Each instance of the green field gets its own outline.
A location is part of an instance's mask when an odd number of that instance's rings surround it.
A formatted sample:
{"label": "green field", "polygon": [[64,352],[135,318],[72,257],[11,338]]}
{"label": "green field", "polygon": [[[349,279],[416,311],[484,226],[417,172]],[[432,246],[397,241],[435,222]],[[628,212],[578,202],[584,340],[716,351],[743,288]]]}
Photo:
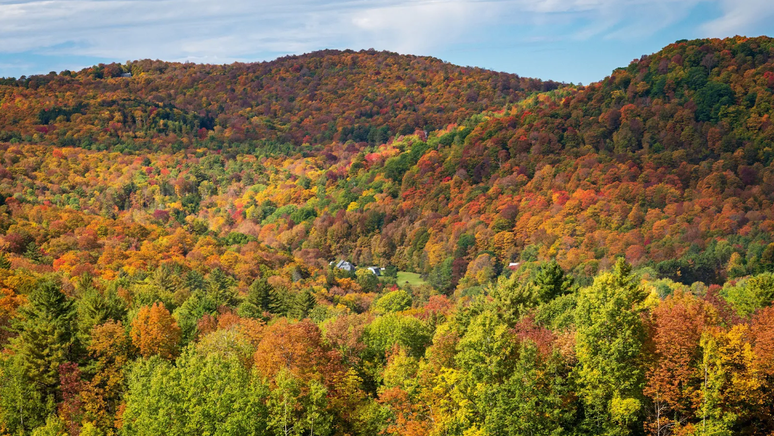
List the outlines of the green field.
{"label": "green field", "polygon": [[420,274],[409,272],[398,271],[397,276],[397,285],[400,286],[407,284],[414,286],[427,285],[427,282],[421,278]]}

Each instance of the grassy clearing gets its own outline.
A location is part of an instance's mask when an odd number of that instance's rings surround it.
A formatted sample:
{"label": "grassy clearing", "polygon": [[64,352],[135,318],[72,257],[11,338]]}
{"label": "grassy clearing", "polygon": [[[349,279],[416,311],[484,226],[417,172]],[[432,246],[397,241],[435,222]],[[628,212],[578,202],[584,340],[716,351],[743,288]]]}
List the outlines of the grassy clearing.
{"label": "grassy clearing", "polygon": [[397,285],[400,286],[407,284],[413,286],[427,285],[428,283],[424,280],[423,280],[419,274],[415,273],[399,271],[397,274]]}

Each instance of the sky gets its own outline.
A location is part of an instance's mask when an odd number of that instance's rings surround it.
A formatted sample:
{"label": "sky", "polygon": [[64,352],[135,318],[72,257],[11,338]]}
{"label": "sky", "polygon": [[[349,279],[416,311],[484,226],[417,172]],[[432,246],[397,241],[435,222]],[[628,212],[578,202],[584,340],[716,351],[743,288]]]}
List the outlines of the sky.
{"label": "sky", "polygon": [[65,70],[76,70],[95,64],[141,59],[219,63],[264,61],[288,54],[299,54],[321,49],[378,49],[402,53],[433,56],[458,65],[475,66],[532,77],[584,84],[603,79],[616,67],[625,66],[642,55],[652,53],[677,40],[712,37],[774,35],[774,0],[325,0],[0,0],[0,77],[15,77]]}

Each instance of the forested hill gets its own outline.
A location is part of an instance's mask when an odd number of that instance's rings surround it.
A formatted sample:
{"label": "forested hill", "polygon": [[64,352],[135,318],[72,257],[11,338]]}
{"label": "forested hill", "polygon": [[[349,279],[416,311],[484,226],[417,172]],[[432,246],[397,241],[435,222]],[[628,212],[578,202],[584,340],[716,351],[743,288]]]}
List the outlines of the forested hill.
{"label": "forested hill", "polygon": [[[756,270],[764,257],[770,263],[774,253],[762,254],[772,240],[774,201],[772,94],[774,83],[774,45],[771,38],[681,41],[620,69],[601,82],[582,88],[569,87],[532,97],[503,112],[471,119],[467,124],[437,133],[436,140],[401,176],[393,176],[394,160],[371,172],[371,178],[380,172],[401,182],[401,212],[412,215],[420,206],[431,234],[430,247],[439,242],[451,254],[461,234],[475,235],[477,241],[487,241],[502,262],[510,259],[501,250],[512,250],[524,259],[556,257],[567,269],[595,271],[598,265],[620,255],[637,264],[650,264],[667,277],[685,282],[721,283],[730,274]],[[496,248],[497,241],[504,241],[504,248]]]}
{"label": "forested hill", "polygon": [[371,51],[330,51],[291,56],[264,63],[220,65],[184,64],[145,60],[120,64],[101,65],[79,71],[3,80],[0,89],[0,139],[104,149],[108,147],[124,150],[184,148],[192,145],[219,148],[237,144],[247,150],[265,147],[286,149],[293,145],[350,140],[372,144],[383,143],[396,134],[409,134],[418,129],[431,130],[465,119],[473,114],[520,100],[531,92],[555,89],[559,84],[474,68],[463,68],[432,58]]}
{"label": "forested hill", "polygon": [[[323,52],[261,64],[219,67],[143,62],[132,64],[133,78],[103,78],[120,73],[117,65],[83,71],[72,77],[64,73],[36,86],[38,77],[4,87],[6,92],[40,97],[4,101],[0,117],[45,117],[49,124],[33,126],[41,146],[4,145],[0,191],[25,209],[46,203],[79,214],[158,228],[158,232],[192,231],[224,237],[232,233],[244,234],[313,265],[341,256],[360,264],[387,264],[439,278],[435,287],[448,290],[458,285],[477,286],[487,283],[510,262],[554,259],[580,277],[591,277],[621,255],[638,267],[652,266],[659,275],[683,282],[719,283],[767,268],[773,263],[774,198],[772,94],[774,83],[774,54],[770,38],[681,41],[614,72],[609,78],[586,87],[566,86],[505,104],[509,98],[526,94],[518,89],[554,85],[478,70],[467,71],[432,59],[379,53]],[[100,123],[114,124],[124,135],[186,139],[150,128],[174,123],[157,116],[168,104],[125,111],[121,105],[130,103],[109,95],[145,95],[145,101],[172,100],[180,107],[206,104],[217,118],[215,130],[227,136],[236,129],[216,127],[257,118],[246,114],[264,100],[239,99],[238,95],[277,96],[281,89],[297,92],[280,103],[264,101],[264,107],[287,107],[286,133],[293,135],[323,119],[335,124],[335,139],[270,157],[259,147],[246,154],[211,154],[202,148],[123,155],[68,147],[51,150],[47,137],[111,134]],[[363,93],[394,101],[425,100],[410,110],[371,117],[371,132],[396,129],[402,116],[451,120],[486,105],[503,104],[499,110],[476,114],[438,130],[365,142],[341,141],[357,120],[338,114],[337,109],[375,105]],[[15,222],[6,235],[34,241],[55,259],[73,249],[53,243],[59,232]],[[53,116],[54,101],[67,99],[84,113]],[[142,269],[158,267],[160,259],[130,260],[137,252],[129,250],[120,257]],[[57,89],[73,89],[96,100],[89,104]],[[436,105],[476,90],[478,98]],[[0,130],[23,129],[26,123],[5,121]],[[313,94],[330,102],[305,107]],[[10,252],[24,253],[26,242],[12,243]],[[263,82],[264,88],[238,82],[251,78]],[[242,133],[266,124],[249,121]],[[100,257],[96,254],[79,259],[92,265]],[[116,273],[128,265],[120,261],[109,268]],[[49,109],[20,110],[47,102]],[[112,90],[103,94],[88,94],[101,87]],[[317,88],[300,84],[319,81]]]}

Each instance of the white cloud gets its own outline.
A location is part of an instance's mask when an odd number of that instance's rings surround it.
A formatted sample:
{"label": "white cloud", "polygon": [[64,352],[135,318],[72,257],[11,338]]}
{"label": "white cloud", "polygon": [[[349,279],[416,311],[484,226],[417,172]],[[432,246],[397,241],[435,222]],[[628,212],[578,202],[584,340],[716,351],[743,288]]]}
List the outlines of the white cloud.
{"label": "white cloud", "polygon": [[452,42],[463,35],[472,27],[478,26],[496,20],[496,12],[504,6],[498,3],[457,0],[450,1],[412,2],[366,9],[354,13],[350,22],[363,34],[361,38],[377,47],[382,47],[403,52],[419,52]]}
{"label": "white cloud", "polygon": [[465,38],[476,30],[498,25],[529,26],[542,30],[531,38],[560,37],[579,39],[598,38],[633,38],[646,36],[683,19],[699,4],[720,6],[724,16],[701,27],[710,37],[741,33],[774,17],[774,0],[340,0],[329,1],[297,0],[0,0],[0,53],[28,52],[101,57],[119,59],[153,58],[221,62],[251,58],[260,53],[298,53],[327,47],[376,48],[404,52],[425,53]]}
{"label": "white cloud", "polygon": [[774,18],[774,2],[770,0],[721,0],[720,3],[724,14],[719,18],[703,25],[702,28],[707,36],[743,35],[752,36],[749,32],[755,32],[765,25],[767,31],[772,32],[774,27],[771,23]]}

